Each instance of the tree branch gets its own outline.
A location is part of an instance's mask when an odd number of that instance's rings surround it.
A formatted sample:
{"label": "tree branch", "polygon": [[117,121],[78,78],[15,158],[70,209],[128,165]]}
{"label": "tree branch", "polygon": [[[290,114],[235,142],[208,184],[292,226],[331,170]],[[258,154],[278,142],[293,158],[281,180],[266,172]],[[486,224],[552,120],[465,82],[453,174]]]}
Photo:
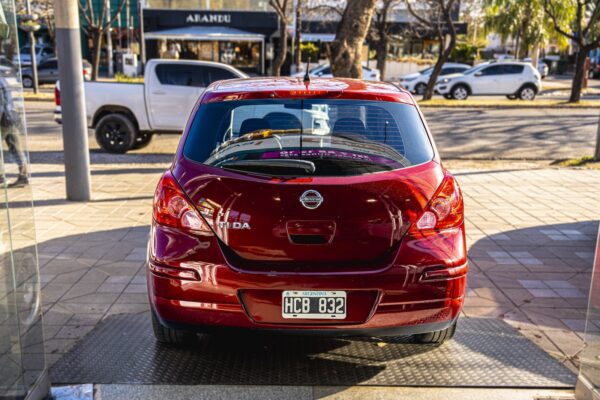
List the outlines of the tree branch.
{"label": "tree branch", "polygon": [[568,33],[561,28],[558,22],[557,17],[555,14],[555,10],[550,10],[553,8],[551,4],[551,0],[545,0],[543,5],[545,13],[549,16],[552,21],[553,26],[556,31],[560,34],[574,41],[579,43],[577,39],[574,35]]}
{"label": "tree branch", "polygon": [[119,14],[120,14],[122,10],[126,0],[121,0],[117,8],[115,13],[110,17],[110,21],[108,22],[106,26],[103,30],[102,33],[105,33],[112,25],[117,18]]}
{"label": "tree branch", "polygon": [[80,10],[80,14],[82,14],[88,25],[88,26],[92,26],[93,24],[93,23],[88,14],[88,8],[86,5],[85,9],[81,2],[78,1],[78,5]]}

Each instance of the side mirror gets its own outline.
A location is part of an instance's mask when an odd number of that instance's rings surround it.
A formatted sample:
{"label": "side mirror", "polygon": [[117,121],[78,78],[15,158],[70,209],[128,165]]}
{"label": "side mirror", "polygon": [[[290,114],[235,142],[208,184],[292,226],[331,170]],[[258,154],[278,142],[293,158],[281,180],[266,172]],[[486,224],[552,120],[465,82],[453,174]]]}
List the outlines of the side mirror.
{"label": "side mirror", "polygon": [[483,75],[484,74],[480,71],[481,72],[476,72],[474,75],[474,76],[479,77]]}
{"label": "side mirror", "polygon": [[317,76],[321,77],[323,74],[323,72],[319,72],[318,71]]}

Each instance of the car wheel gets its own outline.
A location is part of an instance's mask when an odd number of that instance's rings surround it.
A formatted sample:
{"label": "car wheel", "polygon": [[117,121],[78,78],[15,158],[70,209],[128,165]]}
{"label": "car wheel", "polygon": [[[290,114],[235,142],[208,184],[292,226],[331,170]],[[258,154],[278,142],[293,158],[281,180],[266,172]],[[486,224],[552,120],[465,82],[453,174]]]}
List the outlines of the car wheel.
{"label": "car wheel", "polygon": [[153,134],[148,132],[144,132],[138,134],[131,149],[134,150],[143,148],[149,145],[153,137]]}
{"label": "car wheel", "polygon": [[173,329],[165,326],[161,324],[159,320],[154,311],[152,311],[151,314],[153,331],[155,338],[159,343],[175,345],[189,343],[196,339],[196,335],[194,333],[186,331]]}
{"label": "car wheel", "polygon": [[517,98],[517,96],[515,95],[507,95],[507,97],[506,95],[507,99],[512,100],[516,100]]}
{"label": "car wheel", "polygon": [[519,99],[524,100],[528,100],[530,101],[535,99],[536,93],[536,89],[531,86],[525,86],[519,90],[518,95]]}
{"label": "car wheel", "polygon": [[453,87],[451,92],[452,96],[453,99],[458,100],[466,100],[469,94],[468,91],[467,87],[463,85],[458,85],[454,87]]}
{"label": "car wheel", "polygon": [[27,88],[31,88],[35,85],[34,84],[32,77],[28,76],[24,76],[23,75],[22,80],[23,87]]}
{"label": "car wheel", "polygon": [[121,154],[125,153],[132,148],[136,139],[136,129],[132,121],[126,116],[122,114],[110,114],[101,118],[97,124],[95,129],[96,139],[99,146],[106,151],[110,153]]}
{"label": "car wheel", "polygon": [[454,335],[457,327],[457,320],[451,326],[445,329],[428,333],[418,334],[412,336],[413,341],[420,344],[429,344],[440,345],[446,341],[451,339]]}
{"label": "car wheel", "polygon": [[423,95],[425,92],[427,87],[426,84],[422,83],[418,83],[415,87],[415,93],[419,95]]}

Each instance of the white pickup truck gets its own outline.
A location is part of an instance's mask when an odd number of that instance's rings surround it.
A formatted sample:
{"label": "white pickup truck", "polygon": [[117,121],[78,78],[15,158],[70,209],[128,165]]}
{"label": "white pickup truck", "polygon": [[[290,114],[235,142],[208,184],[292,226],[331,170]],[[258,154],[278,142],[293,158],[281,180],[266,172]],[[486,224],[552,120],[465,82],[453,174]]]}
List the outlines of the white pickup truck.
{"label": "white pickup truck", "polygon": [[[153,59],[146,64],[144,83],[84,82],[86,110],[89,127],[95,129],[96,140],[101,148],[110,153],[124,153],[132,149],[138,149],[147,146],[155,133],[181,133],[196,102],[206,87],[214,81],[237,78],[247,78],[246,74],[228,65],[212,62],[185,60],[171,60]],[[60,86],[57,81],[55,93],[57,107],[54,116],[56,122],[61,123],[62,119],[60,104]]]}

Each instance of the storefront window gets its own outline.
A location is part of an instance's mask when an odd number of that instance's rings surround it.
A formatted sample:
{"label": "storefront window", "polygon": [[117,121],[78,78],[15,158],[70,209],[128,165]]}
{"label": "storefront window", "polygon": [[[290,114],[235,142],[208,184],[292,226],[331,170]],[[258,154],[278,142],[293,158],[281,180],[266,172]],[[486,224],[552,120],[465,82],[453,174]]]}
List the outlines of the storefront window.
{"label": "storefront window", "polygon": [[256,72],[259,72],[260,64],[260,43],[242,42],[219,42],[219,61],[247,71],[252,69],[256,69]]}

